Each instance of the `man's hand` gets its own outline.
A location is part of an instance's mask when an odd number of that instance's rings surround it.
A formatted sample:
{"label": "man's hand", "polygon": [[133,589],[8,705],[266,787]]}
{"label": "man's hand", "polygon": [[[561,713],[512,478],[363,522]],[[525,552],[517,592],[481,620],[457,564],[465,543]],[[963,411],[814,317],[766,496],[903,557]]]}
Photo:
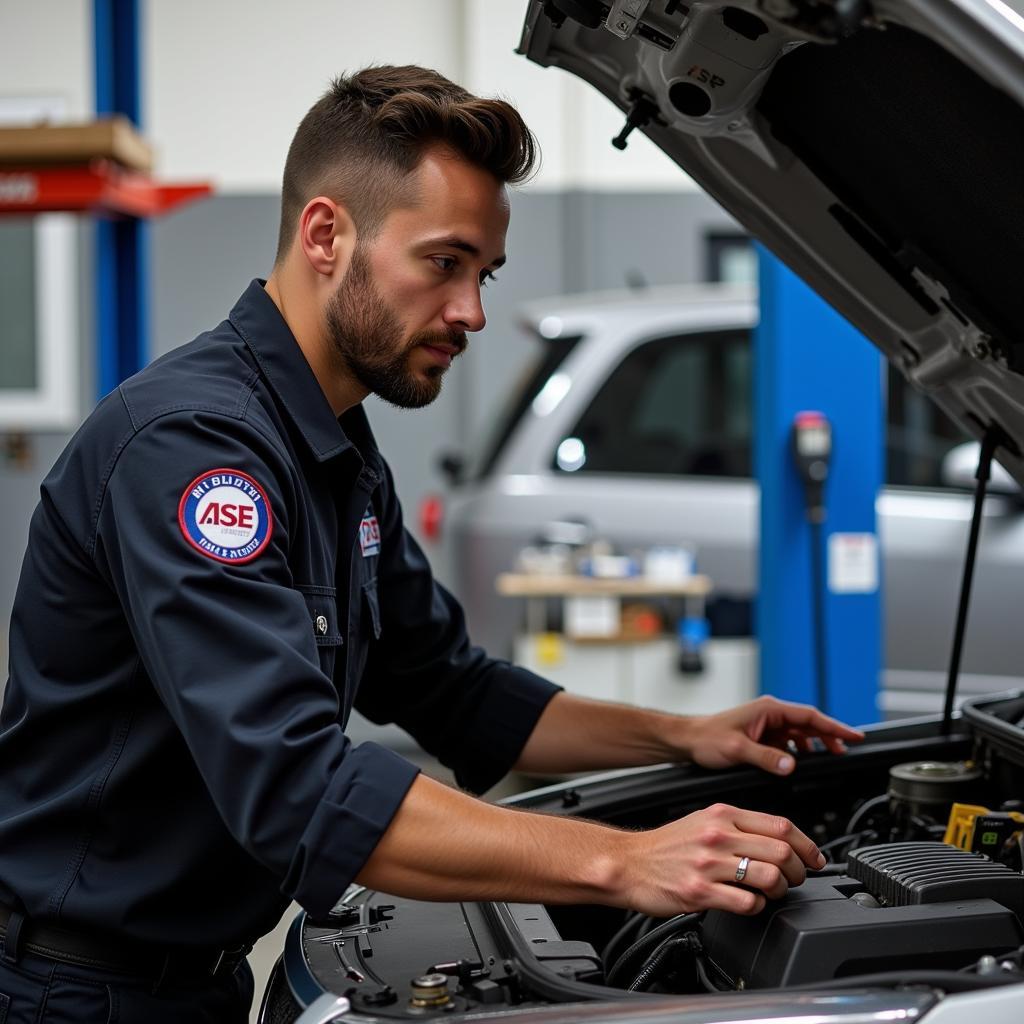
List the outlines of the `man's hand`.
{"label": "man's hand", "polygon": [[[754,914],[763,909],[767,898],[780,899],[790,887],[803,883],[807,868],[820,869],[826,861],[813,842],[787,819],[717,804],[654,830],[632,834],[630,863],[635,866],[623,901],[629,906],[659,917],[716,908],[740,914]],[[742,858],[749,858],[741,885],[736,876]]]}
{"label": "man's hand", "polygon": [[688,717],[592,700],[561,692],[551,700],[533,731],[516,766],[518,770],[530,772],[569,772],[638,766],[669,761],[692,760],[707,768],[721,768],[750,763],[778,775],[788,775],[796,765],[789,751],[791,742],[797,751],[811,750],[817,738],[833,753],[844,752],[846,743],[863,740],[864,734],[825,715],[809,706],[785,702],[766,696],[716,715]]}
{"label": "man's hand", "polygon": [[716,715],[680,720],[679,752],[706,768],[721,768],[750,763],[776,775],[787,775],[793,771],[796,762],[788,751],[791,743],[798,750],[807,751],[813,749],[813,740],[818,738],[831,753],[844,753],[847,742],[863,741],[864,734],[839,722],[810,706],[781,701],[768,695]]}

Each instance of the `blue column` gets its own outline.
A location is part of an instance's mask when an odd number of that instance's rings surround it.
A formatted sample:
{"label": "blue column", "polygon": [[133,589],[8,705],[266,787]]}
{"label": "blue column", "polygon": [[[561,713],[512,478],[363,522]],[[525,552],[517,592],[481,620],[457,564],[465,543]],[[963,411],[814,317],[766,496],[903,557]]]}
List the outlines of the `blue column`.
{"label": "blue column", "polygon": [[[825,493],[827,516],[822,532],[821,566],[825,577],[824,619],[829,713],[856,724],[878,720],[877,697],[881,667],[881,564],[878,568],[879,586],[867,592],[856,582],[856,571],[839,574],[836,591],[829,587],[829,549],[835,555],[858,550],[858,535],[877,537],[875,501],[883,482],[884,414],[882,357],[872,345],[775,257],[759,246],[760,325],[755,333],[755,466],[761,492],[758,601],[756,611],[756,630],[760,648],[762,692],[793,700],[816,704],[811,529],[805,514],[804,492],[791,455],[790,429],[798,411],[821,410],[832,424],[833,456]],[[836,558],[831,567],[832,575],[843,567]]]}
{"label": "blue column", "polygon": [[[148,223],[135,217],[114,220],[99,219],[96,224],[96,242],[97,390],[101,398],[147,362],[149,243]],[[140,75],[140,25],[138,0],[94,0],[95,91],[97,116],[123,113],[141,128]]]}

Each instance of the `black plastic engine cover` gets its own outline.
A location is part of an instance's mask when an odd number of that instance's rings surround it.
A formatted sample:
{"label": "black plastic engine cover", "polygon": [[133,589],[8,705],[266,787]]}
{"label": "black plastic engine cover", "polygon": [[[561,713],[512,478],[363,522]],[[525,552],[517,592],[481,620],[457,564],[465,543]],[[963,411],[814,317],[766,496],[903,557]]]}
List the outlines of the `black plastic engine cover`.
{"label": "black plastic engine cover", "polygon": [[860,848],[850,853],[847,869],[850,876],[862,882],[868,891],[881,901],[892,906],[947,902],[976,898],[990,898],[1010,909],[1024,920],[1024,876],[981,854],[963,850],[945,843],[907,842]]}
{"label": "black plastic engine cover", "polygon": [[866,889],[863,884],[845,876],[812,878],[752,918],[716,911],[707,913],[703,927],[703,942],[709,958],[738,986],[749,988],[775,987],[880,971],[962,968],[986,953],[1000,955],[1024,944],[1024,929],[1014,913],[990,898],[905,906],[867,906],[850,898]]}

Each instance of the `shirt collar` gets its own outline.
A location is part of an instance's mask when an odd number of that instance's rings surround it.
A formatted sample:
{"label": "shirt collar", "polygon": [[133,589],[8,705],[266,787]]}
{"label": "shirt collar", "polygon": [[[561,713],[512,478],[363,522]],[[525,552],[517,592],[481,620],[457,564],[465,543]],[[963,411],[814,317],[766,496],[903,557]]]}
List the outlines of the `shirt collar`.
{"label": "shirt collar", "polygon": [[318,461],[325,461],[351,448],[356,448],[364,461],[379,471],[380,458],[373,435],[361,404],[355,406],[337,418],[294,336],[275,303],[265,291],[265,281],[254,278],[229,315],[229,320],[256,358],[262,375],[296,425]]}

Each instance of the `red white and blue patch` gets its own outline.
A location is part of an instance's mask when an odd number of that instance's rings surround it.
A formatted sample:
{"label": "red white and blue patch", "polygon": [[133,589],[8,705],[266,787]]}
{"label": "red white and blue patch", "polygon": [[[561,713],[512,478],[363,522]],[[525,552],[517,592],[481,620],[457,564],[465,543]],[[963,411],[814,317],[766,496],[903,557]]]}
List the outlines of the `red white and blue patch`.
{"label": "red white and blue patch", "polygon": [[273,530],[273,516],[264,488],[244,472],[228,469],[213,469],[198,476],[185,490],[179,503],[178,518],[181,531],[190,545],[206,556],[221,562],[236,564],[248,562],[256,558],[268,545]]}
{"label": "red white and blue patch", "polygon": [[376,516],[368,515],[361,520],[359,535],[362,554],[365,558],[380,554],[380,530]]}

